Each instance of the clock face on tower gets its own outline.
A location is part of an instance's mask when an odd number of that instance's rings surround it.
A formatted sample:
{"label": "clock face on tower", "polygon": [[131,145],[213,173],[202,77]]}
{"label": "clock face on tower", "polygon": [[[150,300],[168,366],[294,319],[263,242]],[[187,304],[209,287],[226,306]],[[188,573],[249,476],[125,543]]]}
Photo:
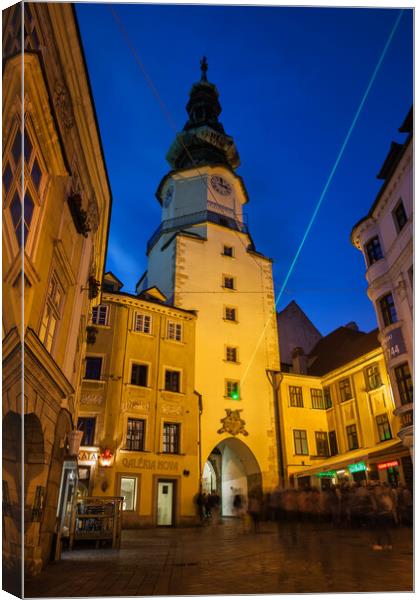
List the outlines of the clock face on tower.
{"label": "clock face on tower", "polygon": [[223,177],[215,175],[211,177],[211,185],[215,191],[219,194],[223,196],[227,196],[231,194],[232,192],[232,187]]}

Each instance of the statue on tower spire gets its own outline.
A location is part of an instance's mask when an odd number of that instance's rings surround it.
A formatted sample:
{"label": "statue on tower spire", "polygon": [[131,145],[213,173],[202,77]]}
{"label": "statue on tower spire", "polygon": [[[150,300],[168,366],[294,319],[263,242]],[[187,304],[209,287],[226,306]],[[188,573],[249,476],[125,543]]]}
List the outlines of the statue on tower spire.
{"label": "statue on tower spire", "polygon": [[201,70],[202,74],[201,77],[201,81],[203,81],[207,82],[207,76],[208,64],[207,59],[204,55],[200,61]]}

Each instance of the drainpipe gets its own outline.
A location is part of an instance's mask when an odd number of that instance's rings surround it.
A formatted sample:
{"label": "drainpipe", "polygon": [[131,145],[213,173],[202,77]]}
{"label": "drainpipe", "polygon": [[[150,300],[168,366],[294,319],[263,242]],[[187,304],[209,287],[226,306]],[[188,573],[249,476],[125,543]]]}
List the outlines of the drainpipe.
{"label": "drainpipe", "polygon": [[[282,445],[281,426],[280,420],[279,399],[277,393],[280,387],[281,382],[283,378],[283,374],[279,371],[266,369],[266,374],[272,388],[273,392],[276,438],[277,455],[278,465],[278,483],[280,487],[285,487],[284,472],[284,465]],[[276,375],[279,376],[276,385]]]}
{"label": "drainpipe", "polygon": [[198,458],[199,480],[199,494],[203,493],[202,492],[202,460],[201,437],[201,417],[203,410],[202,399],[202,395],[194,389],[194,393],[197,397],[198,401]]}

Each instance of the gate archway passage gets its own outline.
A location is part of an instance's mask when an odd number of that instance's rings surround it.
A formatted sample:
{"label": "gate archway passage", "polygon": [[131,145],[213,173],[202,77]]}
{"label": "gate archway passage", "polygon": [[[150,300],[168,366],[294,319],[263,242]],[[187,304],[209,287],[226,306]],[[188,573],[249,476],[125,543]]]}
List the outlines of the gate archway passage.
{"label": "gate archway passage", "polygon": [[221,516],[234,516],[233,501],[235,495],[240,494],[247,498],[250,491],[256,488],[262,488],[262,477],[259,465],[254,455],[247,445],[239,439],[233,437],[222,440],[211,452],[203,468],[202,483],[203,491],[207,493],[214,490],[221,497]]}

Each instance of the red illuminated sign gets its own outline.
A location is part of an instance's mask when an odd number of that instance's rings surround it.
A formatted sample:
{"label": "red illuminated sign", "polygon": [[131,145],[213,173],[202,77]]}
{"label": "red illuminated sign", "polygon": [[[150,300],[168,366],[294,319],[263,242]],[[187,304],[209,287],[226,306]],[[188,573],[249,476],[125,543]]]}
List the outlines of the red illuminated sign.
{"label": "red illuminated sign", "polygon": [[397,467],[399,464],[397,460],[393,460],[395,461],[390,461],[385,463],[381,463],[377,465],[377,468],[380,470],[386,469],[392,467]]}

